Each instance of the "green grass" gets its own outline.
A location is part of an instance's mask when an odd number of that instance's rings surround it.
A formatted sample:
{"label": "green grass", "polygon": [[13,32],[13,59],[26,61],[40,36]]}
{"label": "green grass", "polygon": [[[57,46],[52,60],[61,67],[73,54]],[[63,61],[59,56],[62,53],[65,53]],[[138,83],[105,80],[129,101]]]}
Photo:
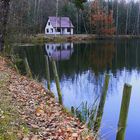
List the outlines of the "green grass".
{"label": "green grass", "polygon": [[7,88],[8,80],[9,80],[9,76],[8,74],[4,72],[0,72],[0,140],[16,140],[20,139],[20,136],[23,136],[27,134],[28,133],[27,129],[28,131],[27,127],[24,127],[24,130],[22,126],[23,126],[23,123],[18,114],[17,107],[15,106],[13,100],[12,102],[12,97],[9,92]]}

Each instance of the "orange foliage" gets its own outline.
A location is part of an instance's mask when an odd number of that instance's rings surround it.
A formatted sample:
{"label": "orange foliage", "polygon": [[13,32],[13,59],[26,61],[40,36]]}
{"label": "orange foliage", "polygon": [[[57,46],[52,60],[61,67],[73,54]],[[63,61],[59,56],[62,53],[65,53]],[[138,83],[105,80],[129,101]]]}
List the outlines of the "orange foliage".
{"label": "orange foliage", "polygon": [[113,35],[115,32],[115,28],[113,24],[113,11],[111,10],[108,12],[107,12],[102,8],[101,8],[98,0],[95,0],[92,4],[91,18],[89,19],[91,19],[91,23],[95,29],[96,30],[96,34],[105,35]]}

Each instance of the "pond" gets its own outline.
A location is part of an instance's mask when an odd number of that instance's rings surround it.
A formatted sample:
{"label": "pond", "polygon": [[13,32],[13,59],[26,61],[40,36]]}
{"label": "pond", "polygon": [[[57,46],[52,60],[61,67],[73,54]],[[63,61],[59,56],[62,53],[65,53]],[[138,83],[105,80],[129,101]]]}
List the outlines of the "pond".
{"label": "pond", "polygon": [[[132,85],[132,90],[127,121],[126,129],[125,134],[125,140],[140,139],[140,107],[139,109],[140,103],[140,44],[140,40],[133,40],[104,40],[88,42],[78,43],[63,43],[59,44],[51,43],[47,43],[41,46],[29,46],[15,47],[14,52],[22,59],[27,58],[30,68],[34,77],[40,80],[44,85],[47,89],[46,70],[45,65],[46,61],[46,57],[53,58],[56,62],[58,72],[60,81],[60,85],[63,96],[63,103],[66,108],[70,110],[72,106],[78,109],[82,112],[83,111],[81,106],[85,104],[88,108],[92,108],[94,103],[98,106],[100,99],[104,82],[105,77],[106,73],[110,75],[109,86],[108,85],[107,95],[105,99],[105,103],[103,107],[103,112],[101,116],[101,123],[99,131],[101,139],[111,140],[115,140],[117,132],[120,111],[123,92],[123,88],[125,83]],[[57,92],[55,83],[52,71],[51,65],[50,64],[51,84],[51,89],[57,97]],[[21,63],[17,64],[23,74],[25,74],[25,69]]]}

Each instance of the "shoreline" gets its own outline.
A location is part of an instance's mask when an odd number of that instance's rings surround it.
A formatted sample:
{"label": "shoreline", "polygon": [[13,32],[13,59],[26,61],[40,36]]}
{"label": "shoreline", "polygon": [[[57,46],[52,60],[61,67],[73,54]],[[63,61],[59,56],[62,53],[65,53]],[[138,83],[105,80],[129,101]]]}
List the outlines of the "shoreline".
{"label": "shoreline", "polygon": [[21,43],[30,43],[34,44],[43,43],[54,43],[69,42],[75,42],[88,41],[103,40],[109,40],[124,39],[140,39],[140,36],[134,35],[115,35],[111,36],[113,35],[100,36],[93,34],[82,34],[66,35],[48,35],[42,34],[39,34],[35,35],[31,35],[27,37],[24,37],[21,41]]}
{"label": "shoreline", "polygon": [[[91,134],[85,124],[81,123],[78,118],[74,117],[71,113],[67,112],[63,106],[58,103],[52,93],[44,88],[42,84],[36,81],[25,76],[23,76],[17,73],[11,66],[10,61],[2,57],[0,57],[0,76],[3,77],[4,84],[4,91],[8,92],[8,95],[6,97],[10,97],[10,104],[3,101],[4,104],[5,102],[5,106],[9,107],[9,105],[14,107],[15,112],[11,111],[12,114],[18,114],[15,120],[9,115],[9,117],[14,124],[16,123],[17,130],[16,134],[14,134],[14,136],[13,140],[16,140],[15,136],[17,133],[17,139],[26,140],[34,140],[53,139],[76,140],[74,139],[85,140],[94,140],[93,136],[91,136]],[[2,117],[0,115],[0,120],[5,118],[5,113],[4,112]],[[3,112],[7,111],[8,114],[8,110],[9,109],[5,110],[0,106],[2,108],[0,108]],[[2,92],[3,90],[3,89],[0,84],[0,88]],[[0,91],[1,97],[3,96],[3,95]],[[17,128],[21,128],[21,130],[19,129]],[[13,129],[8,128],[11,130]]]}

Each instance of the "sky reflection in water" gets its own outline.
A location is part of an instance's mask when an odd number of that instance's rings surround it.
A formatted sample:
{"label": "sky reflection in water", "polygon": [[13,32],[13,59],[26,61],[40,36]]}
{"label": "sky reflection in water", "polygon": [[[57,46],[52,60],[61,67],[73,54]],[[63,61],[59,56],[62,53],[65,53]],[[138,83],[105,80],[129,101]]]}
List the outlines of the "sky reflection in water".
{"label": "sky reflection in water", "polygon": [[[101,88],[103,84],[104,78],[104,74],[107,73],[111,74],[111,78],[110,81],[106,100],[104,110],[101,127],[101,135],[104,139],[115,140],[118,123],[121,104],[123,88],[124,83],[128,83],[132,85],[132,92],[129,110],[125,140],[133,140],[131,138],[140,139],[140,135],[139,131],[140,127],[140,112],[139,108],[140,104],[140,95],[138,91],[140,91],[140,81],[139,66],[138,62],[139,58],[139,54],[140,52],[138,46],[140,45],[126,42],[124,43],[121,42],[112,48],[107,50],[107,54],[105,49],[100,43],[100,48],[94,52],[100,54],[94,54],[90,56],[91,51],[87,52],[89,53],[88,58],[85,57],[85,59],[93,58],[97,58],[92,60],[97,62],[97,69],[96,66],[96,62],[92,64],[90,63],[86,66],[85,70],[77,72],[76,67],[72,75],[65,75],[65,72],[61,73],[60,80],[61,89],[63,94],[63,101],[65,106],[70,109],[72,106],[77,107],[83,102],[87,102],[90,107],[96,98],[101,95]],[[51,87],[57,97],[57,92],[54,81],[52,80]],[[70,63],[72,67],[75,62],[75,59],[64,62],[66,63]],[[68,68],[59,66],[59,61],[58,66],[59,71],[63,70]],[[135,48],[132,52],[130,46]],[[78,61],[80,61],[79,56],[78,51],[77,55],[78,57]],[[122,47],[122,43],[124,45],[123,48],[115,48],[117,47]],[[84,62],[78,62],[81,64],[80,68]],[[111,59],[112,60],[103,60],[106,59]],[[98,44],[94,45],[98,47]],[[91,50],[94,50],[94,46]],[[105,51],[101,51],[102,48]],[[61,60],[63,64],[64,60]],[[103,55],[104,58],[102,58],[102,53]],[[116,53],[116,49],[118,49],[117,51]],[[112,54],[108,53],[112,52]],[[95,68],[95,73],[94,71]]]}

